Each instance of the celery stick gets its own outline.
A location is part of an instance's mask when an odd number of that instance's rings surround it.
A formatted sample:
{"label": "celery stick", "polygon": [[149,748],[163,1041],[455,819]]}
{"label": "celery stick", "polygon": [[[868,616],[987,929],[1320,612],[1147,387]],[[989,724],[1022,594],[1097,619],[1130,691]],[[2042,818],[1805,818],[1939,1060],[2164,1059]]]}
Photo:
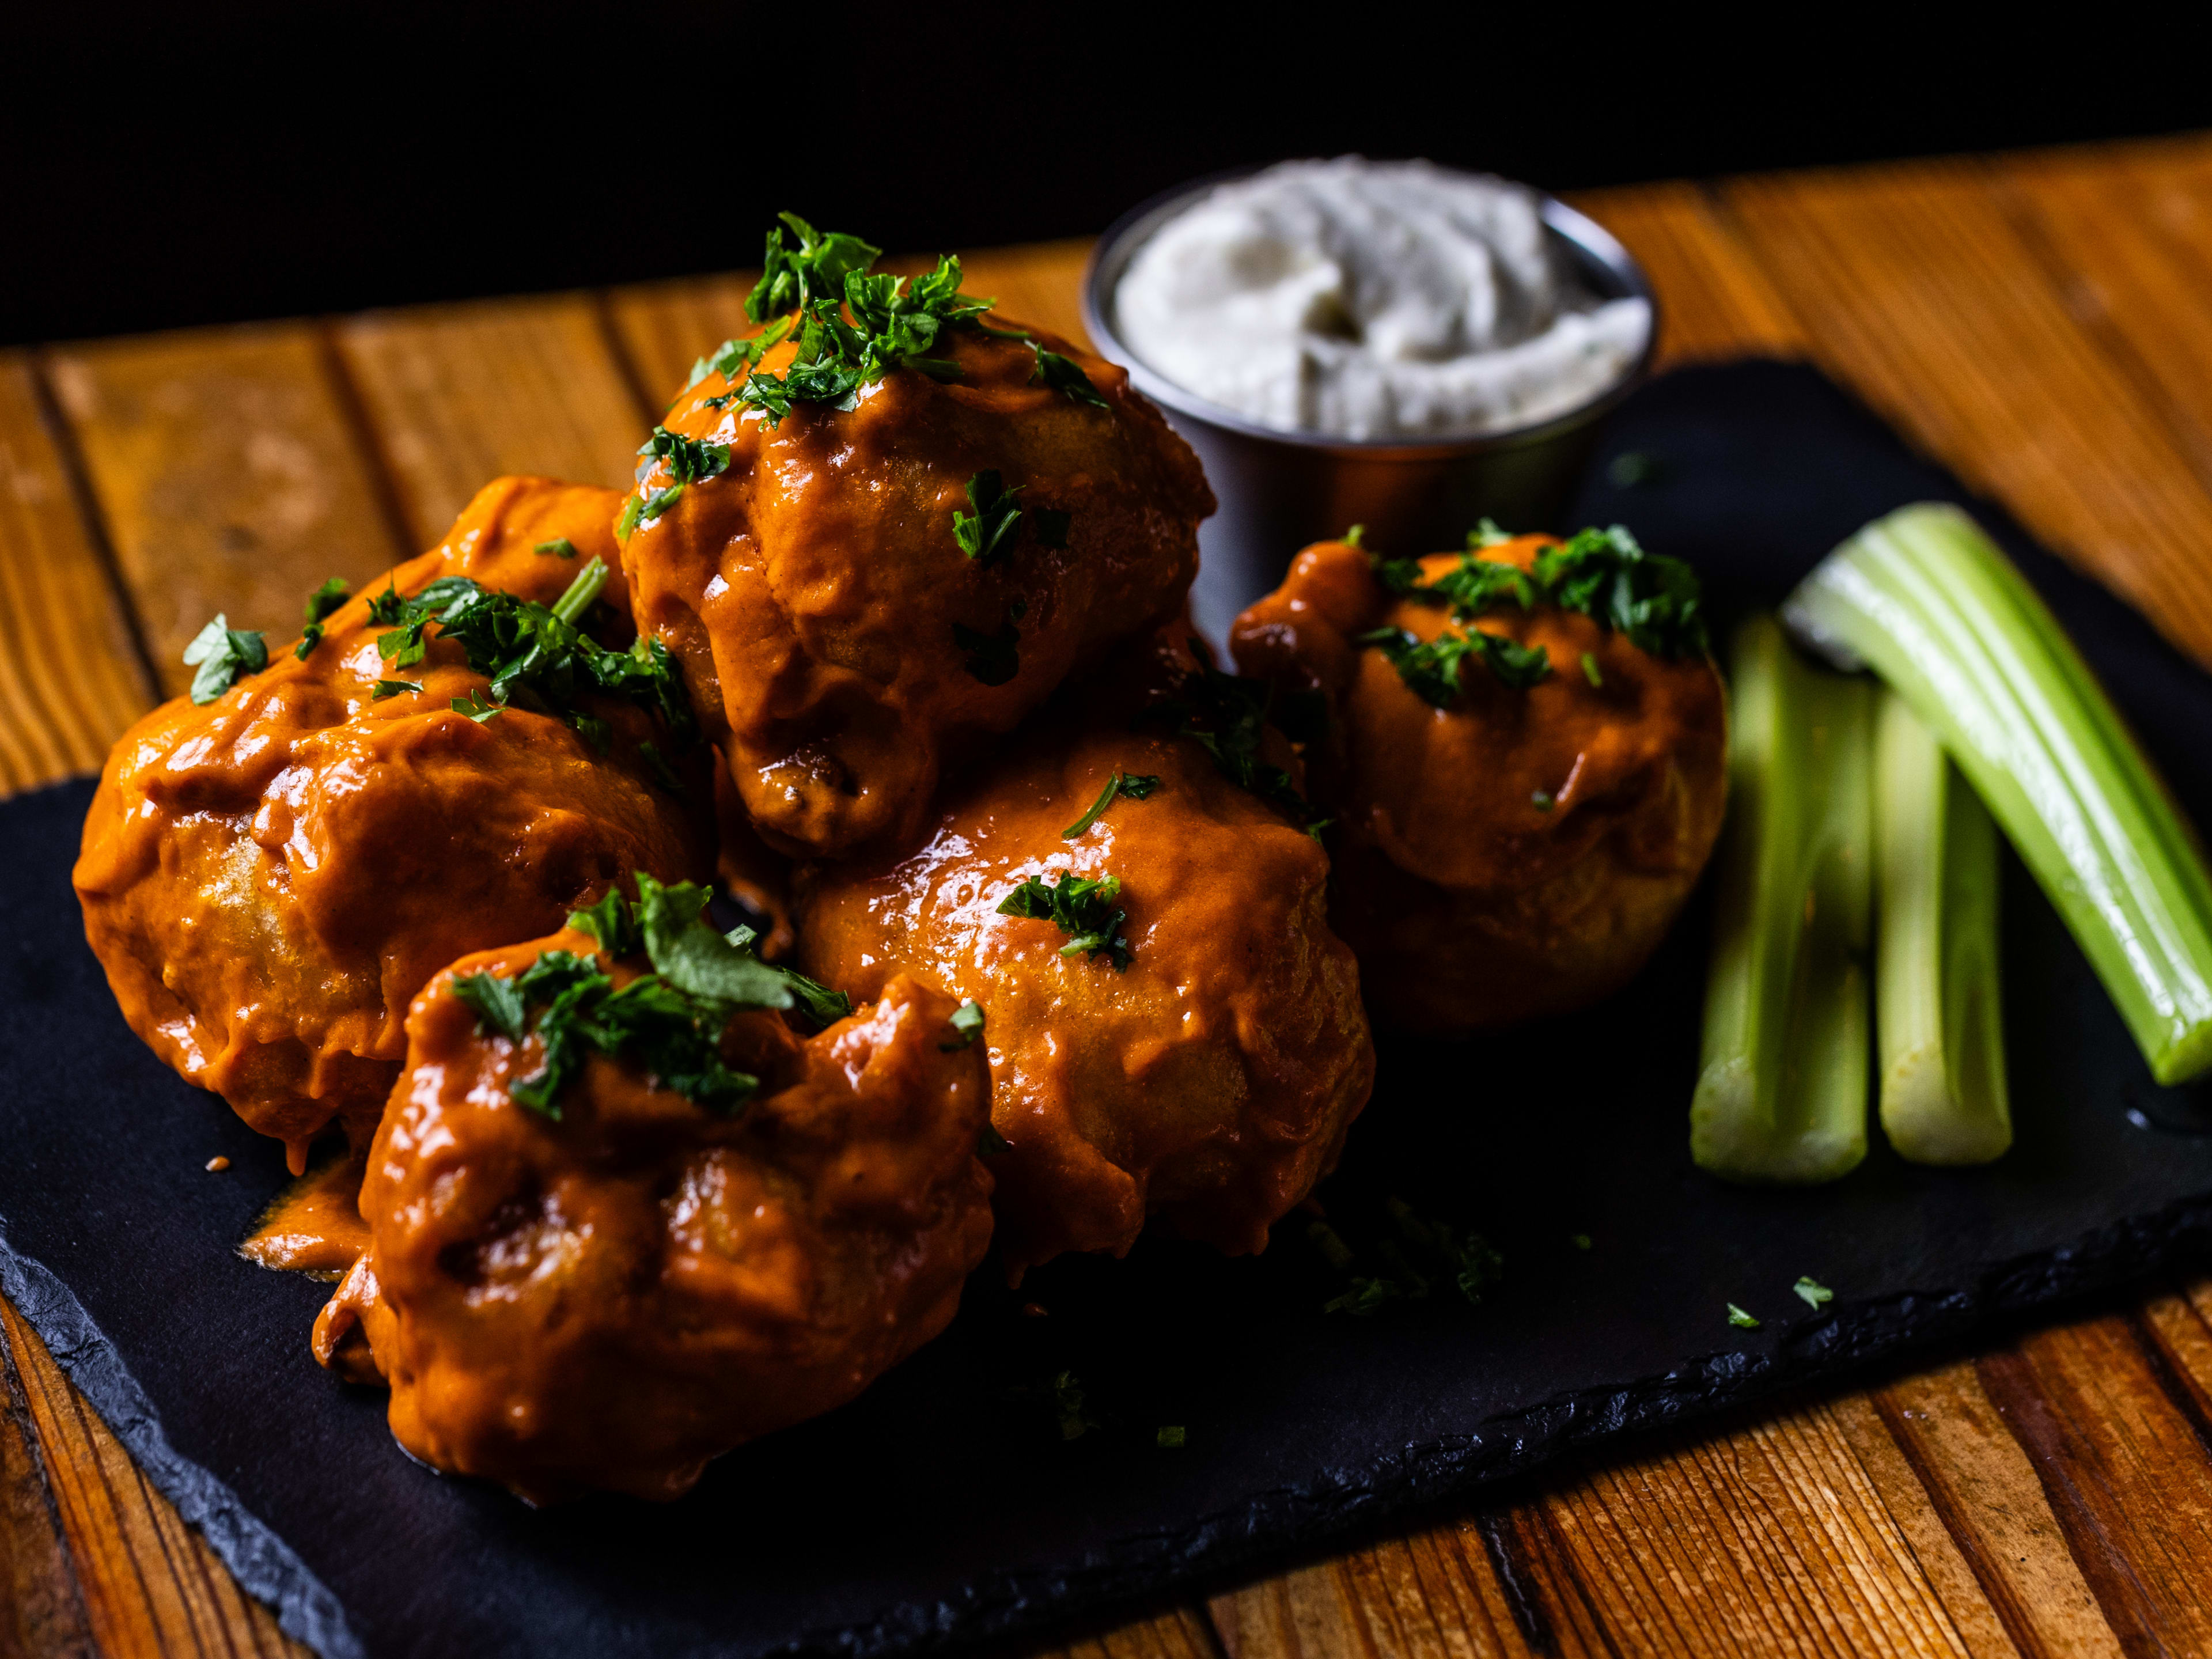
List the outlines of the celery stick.
{"label": "celery stick", "polygon": [[1869,933],[1871,855],[1870,682],[1828,673],[1798,659],[1771,618],[1759,617],[1739,632],[1733,652],[1729,823],[1720,854],[1718,904],[1705,1009],[1701,1073],[1691,1108],[1692,1153],[1701,1168],[1738,1182],[1813,1182],[1838,1178],[1859,1164],[1867,1148],[1869,990],[1863,957]]}
{"label": "celery stick", "polygon": [[1903,698],[1885,690],[1879,695],[1875,726],[1876,1029],[1879,1041],[1881,1120],[1885,1132],[1899,1155],[1922,1164],[1972,1164],[1996,1158],[2012,1142],[1999,991],[1997,835],[1988,811]]}
{"label": "celery stick", "polygon": [[2094,677],[2040,599],[1967,516],[1951,506],[1927,504],[1905,508],[1862,529],[1814,570],[1784,609],[1790,626],[1838,659],[1869,664],[1911,707],[1954,758],[2040,883],[2104,984],[2160,1084],[2181,1083],[2212,1066],[2212,880],[2197,842]]}

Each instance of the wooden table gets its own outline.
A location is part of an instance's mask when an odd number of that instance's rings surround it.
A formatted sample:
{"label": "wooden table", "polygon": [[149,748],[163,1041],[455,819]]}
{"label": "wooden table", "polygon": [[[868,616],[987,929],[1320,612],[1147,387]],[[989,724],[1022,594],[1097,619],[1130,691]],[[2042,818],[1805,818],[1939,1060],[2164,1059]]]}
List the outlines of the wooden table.
{"label": "wooden table", "polygon": [[[1090,1659],[1490,1659],[1490,1656],[1694,1654],[2064,1656],[2212,1653],[2212,1280],[2166,1284],[1979,1354],[1595,1460],[1273,1576],[1176,1601],[1061,1650]],[[722,278],[0,353],[0,792],[96,769],[112,738],[155,696],[183,690],[182,647],[212,612],[280,630],[325,576],[361,580],[427,545],[483,480],[511,471],[623,483],[642,428],[700,349],[738,329],[739,278]],[[1668,362],[1764,351],[1809,356],[2212,665],[2212,137],[2040,155],[1639,188],[1583,199],[1647,264],[1663,301]],[[14,1310],[0,1303],[0,1654],[277,1654],[296,1650],[138,1474]],[[975,254],[972,285],[1020,315],[1075,334],[1079,243]]]}

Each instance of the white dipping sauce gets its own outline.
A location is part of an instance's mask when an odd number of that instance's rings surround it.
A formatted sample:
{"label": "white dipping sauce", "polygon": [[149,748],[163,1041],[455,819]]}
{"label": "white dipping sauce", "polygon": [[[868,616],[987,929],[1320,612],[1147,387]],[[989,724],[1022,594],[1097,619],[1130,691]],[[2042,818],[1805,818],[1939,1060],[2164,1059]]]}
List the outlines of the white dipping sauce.
{"label": "white dipping sauce", "polygon": [[1467,435],[1532,424],[1579,405],[1625,376],[1644,349],[1653,319],[1642,298],[1600,302],[1553,253],[1534,192],[1498,178],[1452,172],[1426,162],[1376,163],[1351,157],[1283,164],[1214,190],[1158,229],[1133,258],[1113,296],[1121,337],[1152,369],[1188,391],[1267,428],[1365,440]]}

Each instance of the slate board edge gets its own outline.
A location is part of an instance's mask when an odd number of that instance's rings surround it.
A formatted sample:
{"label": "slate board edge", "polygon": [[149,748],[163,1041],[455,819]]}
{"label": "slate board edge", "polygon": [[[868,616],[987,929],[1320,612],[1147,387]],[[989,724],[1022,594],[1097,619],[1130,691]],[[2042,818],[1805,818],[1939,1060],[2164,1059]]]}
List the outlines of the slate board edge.
{"label": "slate board edge", "polygon": [[328,1659],[365,1659],[365,1650],[351,1629],[341,1603],[283,1539],[250,1511],[227,1484],[209,1469],[179,1455],[170,1444],[151,1402],[91,1316],[63,1282],[38,1261],[9,1248],[0,1217],[0,1290],[39,1334],[52,1354],[147,1477],[170,1500],[185,1522],[198,1527],[243,1589],[276,1611],[281,1629]]}
{"label": "slate board edge", "polygon": [[[1721,1352],[1658,1376],[1579,1390],[1486,1420],[1479,1434],[1409,1446],[1385,1462],[1266,1492],[1175,1532],[1132,1537],[1073,1569],[993,1570],[969,1578],[958,1601],[893,1607],[871,1623],[803,1632],[783,1652],[872,1659],[1021,1633],[1135,1602],[1172,1584],[1292,1553],[1360,1527],[1535,1468],[1581,1444],[1696,1420],[1801,1383],[1833,1377],[2029,1312],[2142,1279],[2212,1247],[2212,1192],[2094,1230],[2060,1247],[1991,1267],[1972,1289],[1913,1291],[1831,1310],[1778,1334],[1774,1352]],[[0,1226],[0,1287],[149,1479],[208,1540],[244,1589],[276,1611],[280,1627],[328,1659],[366,1659],[337,1596],[215,1474],[173,1451],[145,1394],[76,1297],[45,1267],[11,1249]]]}

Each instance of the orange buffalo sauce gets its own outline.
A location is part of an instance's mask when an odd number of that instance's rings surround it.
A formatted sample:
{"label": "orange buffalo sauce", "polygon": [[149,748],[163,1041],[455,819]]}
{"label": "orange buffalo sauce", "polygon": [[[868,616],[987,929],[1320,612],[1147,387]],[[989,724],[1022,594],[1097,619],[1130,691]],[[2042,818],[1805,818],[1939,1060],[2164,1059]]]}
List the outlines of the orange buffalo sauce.
{"label": "orange buffalo sauce", "polygon": [[331,1280],[340,1279],[369,1246],[369,1232],[357,1206],[365,1164],[358,1153],[339,1158],[291,1183],[272,1203],[240,1249],[240,1254],[262,1267],[301,1272]]}
{"label": "orange buffalo sauce", "polygon": [[[569,908],[641,867],[672,882],[705,876],[712,866],[706,751],[693,754],[688,796],[666,789],[641,745],[667,733],[634,703],[593,696],[584,704],[607,724],[605,754],[559,716],[516,706],[479,722],[451,705],[489,693],[458,643],[431,635],[423,662],[392,671],[380,655],[369,598],[392,589],[407,596],[446,574],[550,604],[594,554],[612,566],[616,492],[510,477],[482,490],[439,547],[370,583],[325,621],[325,635],[304,660],[274,637],[268,666],[204,707],[179,697],[148,714],[115,745],[87,819],[75,879],[91,945],[132,1029],[186,1079],[220,1093],[257,1130],[286,1141],[292,1170],[303,1170],[309,1143],[336,1121],[358,1145],[372,1133],[404,1056],[405,1009],[430,975],[462,954],[556,927]],[[599,615],[617,641],[629,637],[625,592],[614,583]],[[536,551],[555,539],[574,545],[575,558]],[[390,678],[413,689],[378,697],[378,682]]]}
{"label": "orange buffalo sauce", "polygon": [[[681,659],[694,702],[759,836],[791,856],[834,857],[910,841],[923,825],[946,753],[1012,727],[1071,673],[1092,665],[1118,641],[1175,614],[1197,568],[1196,525],[1214,506],[1195,457],[1116,368],[1046,333],[1036,343],[1071,358],[1103,407],[1043,384],[1031,343],[956,328],[933,351],[958,366],[957,380],[904,369],[858,392],[852,410],[798,403],[773,426],[761,410],[731,400],[732,383],[713,373],[679,395],[665,420],[670,431],[728,449],[720,471],[684,483],[674,503],[632,532],[623,552],[641,626]],[[1005,544],[971,557],[956,537],[955,514],[971,514],[970,483],[993,472],[1024,516]],[[641,482],[639,498],[657,500],[677,482],[663,461]],[[767,352],[760,373],[787,372],[797,348],[789,341]],[[995,659],[963,639],[997,641]]]}
{"label": "orange buffalo sauce", "polygon": [[[1334,920],[1359,956],[1371,1006],[1402,1024],[1443,1031],[1495,1025],[1589,1003],[1632,977],[1671,923],[1710,854],[1725,809],[1726,709],[1723,685],[1708,657],[1656,657],[1589,616],[1549,605],[1500,607],[1466,625],[1547,653],[1551,675],[1527,690],[1509,685],[1477,661],[1464,665],[1455,704],[1436,708],[1409,688],[1382,652],[1358,637],[1388,624],[1429,641],[1454,623],[1445,608],[1392,596],[1359,547],[1338,541],[1305,549],[1281,586],[1238,617],[1231,645],[1243,672],[1326,695],[1334,717],[1328,738],[1308,753],[1315,796],[1339,816]],[[1483,550],[1482,557],[1528,568],[1555,538],[1531,535]],[[1458,554],[1421,560],[1422,581],[1433,582],[1460,563]]]}
{"label": "orange buffalo sauce", "polygon": [[[1007,1148],[993,1158],[1000,1251],[1012,1273],[1067,1250],[1125,1252],[1155,1212],[1182,1233],[1236,1254],[1262,1249],[1271,1225],[1333,1167],[1374,1080],[1374,1054],[1352,956],[1326,921],[1328,854],[1283,812],[1230,781],[1197,741],[1131,726],[1139,700],[1108,696],[1088,714],[1062,708],[975,780],[945,794],[934,828],[902,857],[808,868],[800,880],[800,950],[809,971],[860,996],[906,973],[981,1004],[993,1080],[992,1124]],[[1000,914],[1000,906],[1021,883],[1115,877],[1127,963],[1077,949],[1053,921]],[[1116,798],[1080,836],[1065,837],[1119,773],[1156,780],[1143,799]],[[1126,652],[1101,679],[1139,678],[1150,667],[1192,668],[1175,629],[1170,664],[1140,664],[1145,650]]]}

